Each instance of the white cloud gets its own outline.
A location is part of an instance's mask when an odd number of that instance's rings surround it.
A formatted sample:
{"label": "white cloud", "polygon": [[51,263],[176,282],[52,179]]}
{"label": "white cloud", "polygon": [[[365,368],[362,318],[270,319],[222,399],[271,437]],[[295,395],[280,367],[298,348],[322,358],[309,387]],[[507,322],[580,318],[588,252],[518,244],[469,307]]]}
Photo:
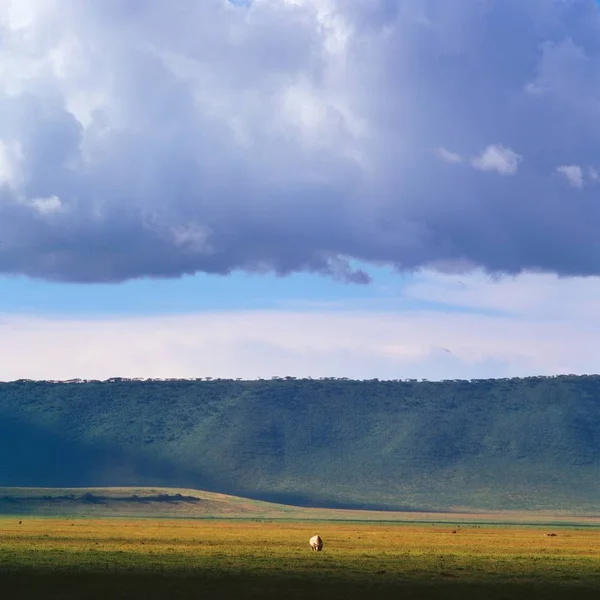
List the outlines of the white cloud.
{"label": "white cloud", "polygon": [[487,146],[483,152],[472,160],[473,167],[482,171],[494,171],[502,175],[515,175],[518,169],[519,164],[522,160],[521,156],[509,148],[502,145],[497,144]]}
{"label": "white cloud", "polygon": [[37,198],[33,199],[30,203],[39,213],[44,214],[48,214],[56,212],[61,210],[62,206],[60,199],[56,196],[52,196],[47,198]]}
{"label": "white cloud", "polygon": [[571,186],[575,188],[582,188],[584,184],[583,172],[582,168],[578,165],[561,165],[556,169],[559,174],[563,175]]}
{"label": "white cloud", "polygon": [[23,159],[23,154],[21,144],[17,141],[6,141],[0,140],[0,186],[5,185],[13,188],[21,183],[20,164]]}
{"label": "white cloud", "polygon": [[445,274],[430,272],[423,272],[407,285],[404,292],[410,298],[420,301],[433,302],[449,309],[463,309],[475,311],[492,311],[522,320],[539,322],[550,321],[593,323],[598,320],[595,297],[600,293],[600,277],[584,277],[562,278],[552,274],[531,273],[510,277],[494,278],[481,271],[475,271],[468,274]]}
{"label": "white cloud", "polygon": [[446,162],[455,164],[463,162],[462,157],[458,154],[449,151],[442,147],[441,147],[436,150],[437,156],[442,160]]}
{"label": "white cloud", "polygon": [[126,377],[269,377],[273,375],[313,376],[344,376],[356,378],[425,378],[432,379],[525,376],[535,374],[586,373],[597,372],[600,349],[600,316],[594,299],[600,295],[600,278],[565,279],[547,275],[530,275],[495,281],[481,273],[460,276],[423,273],[405,289],[402,297],[428,303],[429,309],[383,310],[362,309],[323,311],[319,308],[296,310],[221,311],[170,317],[161,316],[84,319],[5,314],[0,320],[0,379],[9,380],[19,378],[48,378],[52,379]]}
{"label": "white cloud", "polygon": [[[600,274],[600,249],[596,242],[600,203],[593,203],[594,186],[582,186],[591,214],[575,213],[566,186],[556,185],[556,165],[594,165],[600,75],[600,8],[595,0],[561,2],[553,0],[462,2],[410,0],[259,0],[235,6],[224,0],[178,0],[176,10],[163,0],[125,2],[114,0],[0,0],[5,19],[0,19],[0,221],[0,270],[53,280],[113,282],[142,277],[176,277],[185,273],[265,270],[282,275],[300,271],[339,276],[332,266],[347,258],[408,271],[462,263],[501,273],[538,269],[563,274]],[[21,199],[59,197],[66,218],[39,218]],[[195,231],[210,231],[210,246],[190,242],[190,223]],[[499,177],[483,177],[473,169],[446,168],[461,161]],[[555,252],[556,246],[571,247],[576,243],[583,251],[564,256]]]}

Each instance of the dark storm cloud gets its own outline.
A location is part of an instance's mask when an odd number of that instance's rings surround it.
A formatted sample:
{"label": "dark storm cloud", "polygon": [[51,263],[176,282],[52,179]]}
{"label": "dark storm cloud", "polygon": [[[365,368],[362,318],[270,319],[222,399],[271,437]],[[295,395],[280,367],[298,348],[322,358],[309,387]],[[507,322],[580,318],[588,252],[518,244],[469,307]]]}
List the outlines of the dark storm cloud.
{"label": "dark storm cloud", "polygon": [[248,8],[223,1],[89,0],[67,3],[56,0],[4,1],[0,38],[0,272],[71,281],[119,281],[144,276],[173,277],[199,271],[225,274],[238,269],[285,274],[296,271],[320,272],[347,281],[368,282],[368,274],[352,268],[352,260],[395,265],[400,270],[427,267],[443,270],[481,267],[495,273],[541,270],[567,275],[600,273],[600,248],[596,232],[600,216],[600,37],[599,8],[593,0],[329,0],[257,0]]}

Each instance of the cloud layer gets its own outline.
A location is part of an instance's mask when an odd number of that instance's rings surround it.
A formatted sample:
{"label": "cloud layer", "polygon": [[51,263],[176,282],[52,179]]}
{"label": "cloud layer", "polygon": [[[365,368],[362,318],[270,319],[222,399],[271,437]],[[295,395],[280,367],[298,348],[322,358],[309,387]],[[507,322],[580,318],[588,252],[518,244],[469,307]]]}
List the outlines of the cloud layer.
{"label": "cloud layer", "polygon": [[[0,381],[22,378],[47,379],[130,377],[184,377],[267,378],[274,376],[377,378],[419,378],[438,379],[503,377],[597,372],[597,359],[600,349],[600,320],[596,299],[600,293],[600,277],[563,279],[550,275],[524,275],[492,282],[481,272],[459,277],[426,272],[405,288],[400,298],[388,297],[383,308],[378,297],[372,302],[325,309],[290,306],[281,310],[219,311],[173,316],[79,318],[21,315],[0,316]],[[399,311],[393,302],[402,303],[407,297],[430,308]]]}
{"label": "cloud layer", "polygon": [[598,170],[600,67],[600,11],[595,0],[463,0],[256,0],[248,6],[223,0],[138,1],[104,0],[0,0],[0,272],[67,281],[117,281],[146,276],[173,277],[192,272],[228,273],[236,269],[282,273],[313,271],[349,281],[368,282],[368,274],[354,268],[352,259],[410,270],[426,267],[443,271],[479,268],[499,274],[538,270],[567,275],[600,273]]}

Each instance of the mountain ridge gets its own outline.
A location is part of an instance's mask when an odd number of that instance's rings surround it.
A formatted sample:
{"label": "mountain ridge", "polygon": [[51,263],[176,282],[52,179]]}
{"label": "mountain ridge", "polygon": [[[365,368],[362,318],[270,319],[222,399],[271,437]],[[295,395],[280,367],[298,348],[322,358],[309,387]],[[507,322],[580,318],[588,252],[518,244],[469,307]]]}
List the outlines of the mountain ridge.
{"label": "mountain ridge", "polygon": [[600,376],[563,376],[440,382],[278,378],[271,380],[128,380],[52,382],[24,380],[0,383],[0,486],[46,486],[53,487],[146,485],[204,489],[268,501],[305,506],[399,510],[442,510],[455,506],[494,510],[596,510],[600,496]]}

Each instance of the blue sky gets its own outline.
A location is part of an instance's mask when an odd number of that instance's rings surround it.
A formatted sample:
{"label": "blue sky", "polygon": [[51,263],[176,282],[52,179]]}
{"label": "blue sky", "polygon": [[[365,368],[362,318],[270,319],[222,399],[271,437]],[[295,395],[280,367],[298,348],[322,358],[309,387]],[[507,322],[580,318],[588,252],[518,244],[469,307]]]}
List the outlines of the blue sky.
{"label": "blue sky", "polygon": [[369,286],[347,285],[325,277],[306,274],[295,274],[284,277],[262,274],[235,273],[227,276],[199,274],[171,279],[146,279],[129,281],[118,284],[91,284],[47,282],[21,276],[3,277],[0,281],[0,312],[22,312],[42,314],[113,315],[135,314],[169,314],[205,310],[285,308],[292,306],[301,309],[311,303],[330,306],[334,309],[352,308],[356,303],[377,299],[400,301],[402,285],[407,276],[382,268],[371,270],[375,281]]}
{"label": "blue sky", "polygon": [[205,376],[257,377],[272,371],[302,376],[395,377],[487,377],[596,371],[600,318],[591,299],[600,291],[600,246],[596,241],[600,212],[600,137],[597,101],[600,85],[600,10],[595,0],[491,0],[485,3],[409,0],[281,0],[178,2],[177,9],[159,0],[130,4],[84,0],[66,6],[58,0],[6,0],[0,34],[0,288],[0,377]]}

